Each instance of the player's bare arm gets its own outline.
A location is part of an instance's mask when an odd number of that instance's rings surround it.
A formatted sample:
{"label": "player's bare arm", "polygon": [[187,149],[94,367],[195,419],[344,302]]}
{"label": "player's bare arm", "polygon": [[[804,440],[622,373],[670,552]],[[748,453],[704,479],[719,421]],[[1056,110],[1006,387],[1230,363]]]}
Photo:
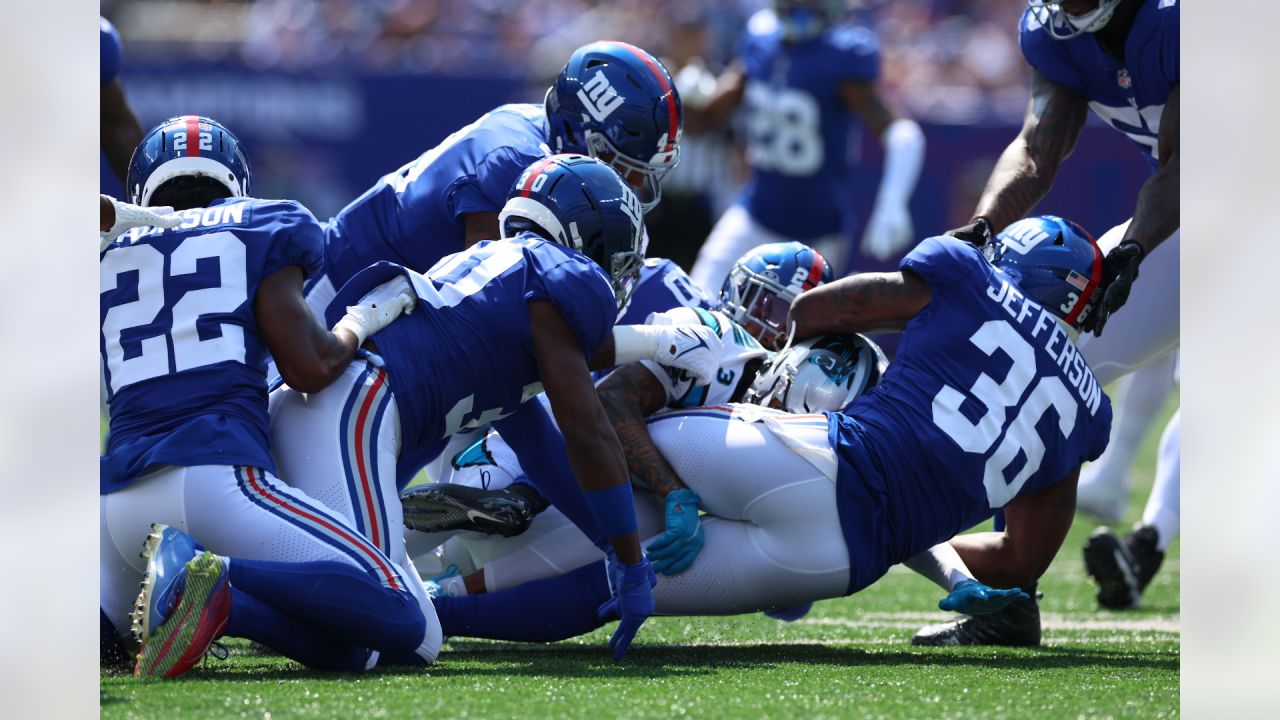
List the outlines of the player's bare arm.
{"label": "player's bare arm", "polygon": [[467,213],[462,216],[465,227],[465,247],[469,248],[478,242],[484,240],[495,240],[501,236],[498,219],[498,213]]}
{"label": "player's bare arm", "polygon": [[358,347],[358,337],[352,332],[341,327],[332,332],[325,329],[312,313],[303,296],[304,271],[298,266],[286,266],[264,279],[254,298],[254,310],[259,329],[276,362],[282,377],[289,386],[301,392],[316,392],[328,386],[353,359]]}
{"label": "player's bare arm", "polygon": [[106,232],[110,230],[115,223],[115,207],[107,195],[100,195],[100,200],[99,204],[100,212],[100,232]]}
{"label": "player's bare arm", "polygon": [[1180,154],[1180,111],[1180,86],[1175,86],[1170,93],[1161,117],[1157,148],[1158,154],[1158,169],[1143,185],[1139,192],[1136,208],[1131,222],[1121,242],[1136,242],[1143,248],[1144,254],[1148,254],[1180,227],[1179,192]]}
{"label": "player's bare arm", "polygon": [[[593,385],[580,343],[554,306],[546,301],[529,302],[534,353],[544,387],[557,423],[563,433],[570,463],[581,487],[587,491],[608,489],[628,483],[626,463],[621,447]],[[611,537],[610,541],[619,560],[631,566],[643,560],[637,532],[630,535]]]}
{"label": "player's bare arm", "polygon": [[788,324],[795,323],[796,340],[802,340],[827,332],[860,332],[900,330],[931,301],[931,292],[926,282],[917,274],[908,270],[888,273],[861,273],[847,277],[800,294],[791,307]]}
{"label": "player's bare arm", "polygon": [[739,60],[734,60],[718,78],[715,90],[705,105],[696,108],[691,105],[684,105],[684,131],[695,134],[713,131],[725,125],[733,112],[740,106],[744,95],[746,78],[744,68]]}
{"label": "player's bare arm", "polygon": [[599,397],[622,447],[632,477],[642,483],[644,487],[663,497],[676,490],[687,488],[658,449],[649,435],[646,418],[663,407],[667,398],[661,383],[643,365],[633,363],[620,368],[598,387]]}
{"label": "player's bare arm", "polygon": [[1031,587],[1048,568],[1064,540],[1074,518],[1077,482],[1079,473],[1079,467],[1059,482],[1035,492],[1016,497],[1005,508],[1006,528],[1004,532],[979,533],[961,536],[951,539],[951,544],[977,579],[994,587]]}
{"label": "player's bare arm", "polygon": [[986,218],[993,234],[1026,215],[1050,190],[1060,165],[1073,151],[1084,127],[1088,109],[1086,100],[1074,91],[1050,81],[1034,68],[1030,96],[1021,131],[1001,155],[992,172],[974,213],[974,218]]}
{"label": "player's bare arm", "polygon": [[100,144],[111,169],[123,186],[126,182],[129,162],[133,152],[143,137],[143,131],[135,115],[126,100],[122,82],[117,78],[102,88],[100,96]]}

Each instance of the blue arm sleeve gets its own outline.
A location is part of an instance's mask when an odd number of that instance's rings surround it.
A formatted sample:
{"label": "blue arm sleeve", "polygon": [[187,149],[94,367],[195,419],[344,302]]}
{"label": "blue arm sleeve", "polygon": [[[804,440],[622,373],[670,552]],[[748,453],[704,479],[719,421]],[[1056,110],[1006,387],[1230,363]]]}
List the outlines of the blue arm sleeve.
{"label": "blue arm sleeve", "polygon": [[118,32],[111,22],[104,18],[100,17],[100,86],[105,86],[118,76],[122,62],[122,44]]}
{"label": "blue arm sleeve", "polygon": [[569,463],[564,439],[539,401],[524,402],[517,412],[494,423],[494,427],[515,453],[531,484],[601,549],[608,547],[607,541],[596,521]]}

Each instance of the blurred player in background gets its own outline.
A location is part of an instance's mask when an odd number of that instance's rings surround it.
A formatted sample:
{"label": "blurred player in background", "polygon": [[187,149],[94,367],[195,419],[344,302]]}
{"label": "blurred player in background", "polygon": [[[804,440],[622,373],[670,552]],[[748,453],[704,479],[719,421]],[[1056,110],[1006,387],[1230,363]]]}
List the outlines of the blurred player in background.
{"label": "blurred player in background", "polygon": [[139,227],[107,244],[100,255],[101,360],[109,391],[110,435],[101,461],[100,520],[101,606],[117,632],[135,599],[131,624],[141,647],[134,673],[142,676],[177,677],[197,664],[210,644],[223,633],[255,640],[314,668],[361,670],[381,651],[417,662],[432,662],[442,642],[434,612],[417,576],[399,572],[384,554],[317,502],[279,482],[269,450],[265,367],[269,350],[287,381],[310,392],[322,390],[352,361],[362,341],[408,307],[412,297],[394,286],[379,287],[354,304],[329,332],[310,313],[301,295],[305,276],[319,269],[322,232],[311,213],[295,202],[252,199],[249,164],[236,137],[209,117],[181,116],[162,123],[146,135],[129,162],[128,183],[137,206],[178,209],[182,221],[177,227]]}
{"label": "blurred player in background", "polygon": [[123,50],[119,34],[110,21],[100,16],[100,144],[102,155],[100,185],[101,192],[119,199],[126,197],[124,186],[131,155],[143,137],[143,131],[134,113],[126,100],[123,86],[119,76],[122,64]]}
{"label": "blurred player in background", "polygon": [[[736,109],[744,107],[746,156],[751,175],[737,203],[723,214],[700,251],[691,273],[694,282],[711,294],[720,288],[732,263],[748,249],[763,242],[797,240],[810,244],[827,256],[839,275],[848,269],[857,250],[885,261],[904,249],[914,237],[908,205],[923,163],[925,142],[918,124],[891,111],[875,86],[880,72],[880,42],[871,28],[838,24],[845,14],[844,0],[782,0],[750,17],[736,59],[721,76],[712,97],[696,111],[689,107],[686,120],[691,133],[725,124]],[[881,141],[885,151],[883,173],[875,205],[859,246],[849,240],[855,222],[850,215],[848,141],[856,119]]]}
{"label": "blurred player in background", "polygon": [[[1079,349],[1104,385],[1173,353],[1179,342],[1179,5],[1177,0],[1073,0],[1057,4],[1031,0],[1018,27],[1023,54],[1034,71],[1022,133],[1003,151],[969,224],[948,234],[979,245],[1028,212],[1049,191],[1060,165],[1075,147],[1089,110],[1133,141],[1153,173],[1139,191],[1134,217],[1103,235],[1098,244],[1107,255],[1100,271],[1099,308],[1087,318]],[[1106,606],[1132,605],[1150,580],[1177,528],[1178,486],[1176,464],[1161,463],[1142,525],[1120,541],[1106,531],[1093,537],[1086,549],[1086,567],[1100,584],[1099,601]],[[968,619],[917,636],[916,641],[929,644],[999,644],[1027,636],[1033,623],[1038,638],[1039,613],[1034,601],[1012,605],[1002,614]],[[1141,263],[1148,279],[1135,284]],[[1157,520],[1162,527],[1146,527]]]}
{"label": "blurred player in background", "polygon": [[618,171],[635,190],[645,211],[657,204],[661,195],[660,181],[678,162],[684,112],[670,75],[657,59],[643,50],[622,42],[596,42],[576,49],[546,94],[544,104],[511,104],[501,106],[453,134],[415,160],[389,174],[341,211],[326,227],[324,272],[308,289],[308,301],[317,312],[323,312],[335,290],[358,271],[377,261],[392,261],[418,272],[425,272],[441,258],[500,235],[498,215],[514,182],[531,163],[556,153],[581,153],[600,159]]}

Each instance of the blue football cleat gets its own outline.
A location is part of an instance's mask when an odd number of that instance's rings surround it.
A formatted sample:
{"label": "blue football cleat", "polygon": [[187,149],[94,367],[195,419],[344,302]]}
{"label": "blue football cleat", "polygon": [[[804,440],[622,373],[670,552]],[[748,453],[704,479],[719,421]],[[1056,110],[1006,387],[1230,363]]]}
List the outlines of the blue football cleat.
{"label": "blue football cleat", "polygon": [[[138,677],[172,678],[180,676],[196,666],[226,628],[231,604],[228,566],[221,558],[205,550],[183,566],[183,589],[169,616],[160,623],[152,626],[152,631],[144,638],[133,674]],[[145,612],[147,605],[140,603],[138,610]]]}
{"label": "blue football cleat", "polygon": [[813,602],[807,602],[792,606],[783,608],[778,608],[764,611],[765,615],[777,620],[787,622],[794,622],[803,618],[812,610]]}
{"label": "blue football cleat", "polygon": [[204,549],[192,537],[175,528],[159,523],[152,525],[141,555],[147,562],[146,573],[134,608],[132,628],[135,639],[140,643],[150,636],[153,629],[163,624],[179,601],[184,591],[186,578],[186,564]]}

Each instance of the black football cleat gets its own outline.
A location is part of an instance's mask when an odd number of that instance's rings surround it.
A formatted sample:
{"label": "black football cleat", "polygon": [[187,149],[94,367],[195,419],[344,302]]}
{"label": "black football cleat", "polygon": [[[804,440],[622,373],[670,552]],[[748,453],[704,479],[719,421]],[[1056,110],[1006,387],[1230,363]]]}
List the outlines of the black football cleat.
{"label": "black football cleat", "polygon": [[401,495],[405,526],[411,529],[426,532],[439,532],[463,530],[507,537],[519,535],[528,529],[534,516],[543,508],[536,507],[522,494],[509,489],[491,490],[441,483],[432,483],[411,488]]}
{"label": "black football cleat", "polygon": [[911,641],[913,645],[924,646],[996,645],[1001,646],[1039,646],[1041,639],[1040,611],[1035,597],[1027,600],[1016,600],[1000,611],[981,615],[966,615],[948,622],[927,626],[918,631]]}
{"label": "black football cleat", "polygon": [[1157,550],[1158,534],[1153,526],[1139,525],[1120,540],[1109,527],[1099,527],[1091,535],[1083,547],[1085,569],[1098,586],[1097,600],[1102,607],[1110,609],[1126,609],[1138,607],[1142,595],[1163,562],[1164,552]]}

